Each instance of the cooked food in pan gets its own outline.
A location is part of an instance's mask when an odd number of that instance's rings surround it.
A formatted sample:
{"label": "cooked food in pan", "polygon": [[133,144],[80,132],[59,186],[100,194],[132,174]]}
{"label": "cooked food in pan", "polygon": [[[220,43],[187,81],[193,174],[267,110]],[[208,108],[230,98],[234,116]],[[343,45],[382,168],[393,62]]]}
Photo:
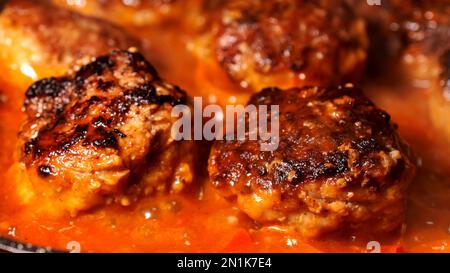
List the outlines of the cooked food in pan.
{"label": "cooked food in pan", "polygon": [[[10,0],[0,2],[0,201],[0,249],[12,250],[21,243],[46,249],[71,250],[75,244],[81,252],[371,252],[374,241],[382,252],[449,252],[450,240],[450,124],[450,5],[449,1],[387,0],[373,6],[373,1],[330,0],[186,0],[112,1]],[[263,149],[270,130],[271,149]]]}
{"label": "cooked food in pan", "polygon": [[73,63],[85,61],[90,58],[109,53],[111,50],[119,48],[138,47],[140,42],[128,34],[121,28],[104,21],[88,17],[63,9],[54,6],[44,1],[13,0],[6,3],[0,15],[0,43],[2,68],[22,73],[33,81],[46,77],[64,75]]}
{"label": "cooked food in pan", "polygon": [[213,5],[216,0],[133,0],[129,1],[119,0],[98,0],[80,1],[50,0],[55,4],[91,16],[97,17],[123,25],[142,27],[161,26],[165,24],[170,24],[182,20],[190,26],[200,26],[204,20],[202,14],[203,8],[207,8],[209,4]]}
{"label": "cooked food in pan", "polygon": [[373,234],[390,232],[401,226],[405,214],[406,191],[414,173],[414,161],[408,147],[398,135],[389,115],[378,108],[357,89],[352,87],[330,88],[309,87],[304,89],[295,88],[284,90],[273,88],[265,89],[251,97],[249,104],[258,105],[280,105],[280,134],[279,147],[274,151],[260,152],[258,141],[218,141],[213,145],[209,161],[209,170],[211,182],[224,197],[236,200],[238,206],[253,219],[266,225],[276,223],[286,224],[306,237],[316,237],[333,231],[352,232],[359,230],[369,230]]}
{"label": "cooked food in pan", "polygon": [[48,215],[75,214],[102,204],[117,202],[124,206],[136,201],[140,196],[160,192],[179,191],[192,182],[194,157],[196,152],[192,141],[174,141],[171,136],[171,126],[175,119],[170,114],[173,106],[187,102],[186,93],[161,79],[154,68],[138,53],[126,51],[113,51],[110,55],[102,56],[71,74],[63,77],[43,79],[35,83],[27,90],[24,107],[27,118],[18,137],[18,155],[20,164],[24,171],[23,177],[19,177],[17,184],[19,195],[24,203],[33,203],[39,200],[40,206],[37,211]]}
{"label": "cooked food in pan", "polygon": [[372,41],[371,54],[372,58],[369,62],[373,69],[383,69],[387,66],[395,66],[405,78],[406,84],[429,90],[428,102],[430,110],[430,116],[435,126],[450,136],[449,118],[450,114],[449,68],[450,64],[450,1],[446,0],[439,1],[411,0],[405,1],[387,0],[378,10],[373,6],[364,5],[359,1],[353,1],[358,8],[359,13],[367,19]]}
{"label": "cooked food in pan", "polygon": [[231,79],[244,87],[248,87],[256,91],[268,86],[288,87],[317,84],[326,85],[343,83],[358,80],[364,67],[366,56],[367,38],[363,20],[359,18],[345,1],[287,1],[273,0],[265,1],[255,0],[249,1],[233,0],[224,2],[222,6],[217,8],[204,34],[195,45],[194,49],[206,66],[217,65],[223,69]]}

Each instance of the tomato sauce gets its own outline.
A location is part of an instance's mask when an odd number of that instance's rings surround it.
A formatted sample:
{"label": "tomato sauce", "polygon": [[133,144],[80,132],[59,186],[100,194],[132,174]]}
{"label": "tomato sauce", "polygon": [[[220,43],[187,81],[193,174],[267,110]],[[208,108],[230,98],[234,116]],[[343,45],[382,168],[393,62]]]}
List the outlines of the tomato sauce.
{"label": "tomato sauce", "polygon": [[[450,252],[450,140],[431,126],[426,103],[427,90],[415,88],[406,83],[401,83],[387,79],[368,81],[363,87],[368,96],[392,115],[393,120],[399,125],[400,134],[411,144],[418,157],[418,173],[410,188],[408,210],[405,228],[402,235],[391,238],[366,238],[353,236],[316,241],[307,241],[279,226],[259,227],[235,207],[215,193],[209,185],[206,170],[200,170],[201,174],[192,188],[182,194],[144,198],[131,207],[110,206],[97,209],[74,218],[48,219],[33,214],[33,206],[23,207],[19,205],[15,192],[16,173],[13,167],[15,142],[23,115],[21,109],[24,92],[32,80],[6,67],[0,79],[0,236],[23,242],[65,250],[74,241],[80,244],[81,251],[124,252],[343,252],[368,252],[367,243],[372,240],[380,243],[382,252]],[[203,96],[204,101],[222,103],[245,103],[250,93],[231,83],[221,71],[213,66],[209,68],[215,76],[213,80],[207,78],[212,74],[199,68],[197,62],[189,50],[190,36],[171,29],[150,30],[146,29],[130,29],[144,41],[144,52],[165,79],[182,87],[192,96]]]}

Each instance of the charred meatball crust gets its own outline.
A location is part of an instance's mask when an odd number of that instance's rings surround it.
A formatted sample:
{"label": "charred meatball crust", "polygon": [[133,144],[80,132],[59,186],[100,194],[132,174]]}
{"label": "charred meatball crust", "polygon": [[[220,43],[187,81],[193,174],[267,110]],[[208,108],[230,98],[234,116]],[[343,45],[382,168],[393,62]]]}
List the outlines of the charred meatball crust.
{"label": "charred meatball crust", "polygon": [[290,226],[306,237],[317,237],[331,232],[356,231],[363,229],[367,232],[386,233],[397,229],[402,223],[405,210],[406,190],[415,170],[408,147],[396,133],[396,129],[387,113],[379,109],[358,90],[352,87],[327,88],[308,87],[283,90],[275,88],[266,89],[252,96],[248,104],[257,105],[279,105],[279,148],[272,152],[259,151],[260,141],[216,141],[212,147],[208,168],[212,184],[221,195],[236,202],[238,207],[259,223],[265,225],[280,224]]}
{"label": "charred meatball crust", "polygon": [[0,13],[0,55],[5,65],[12,69],[21,71],[33,80],[45,77],[64,75],[73,63],[79,60],[85,61],[92,57],[106,54],[115,49],[127,49],[131,47],[139,47],[140,43],[121,28],[102,20],[88,17],[54,6],[44,1],[11,0],[6,3],[4,8]]}
{"label": "charred meatball crust", "polygon": [[19,135],[18,155],[19,165],[22,170],[18,183],[19,195],[25,203],[40,201],[40,211],[50,215],[75,214],[102,204],[114,202],[127,206],[138,198],[156,192],[178,192],[193,180],[194,145],[192,141],[174,141],[171,136],[171,126],[177,120],[170,115],[173,106],[187,103],[188,99],[185,92],[161,79],[153,67],[138,53],[127,51],[115,51],[110,54],[97,58],[77,71],[64,77],[44,79],[33,84],[27,91],[24,107],[27,118]]}
{"label": "charred meatball crust", "polygon": [[364,22],[354,14],[350,6],[343,1],[334,1],[322,0],[318,1],[274,0],[254,0],[248,1],[235,0],[226,2],[218,9],[207,34],[202,37],[196,45],[195,50],[200,56],[205,55],[224,69],[232,79],[245,87],[250,87],[256,91],[269,86],[288,87],[317,84],[324,85],[343,83],[357,80],[365,62],[367,41]]}

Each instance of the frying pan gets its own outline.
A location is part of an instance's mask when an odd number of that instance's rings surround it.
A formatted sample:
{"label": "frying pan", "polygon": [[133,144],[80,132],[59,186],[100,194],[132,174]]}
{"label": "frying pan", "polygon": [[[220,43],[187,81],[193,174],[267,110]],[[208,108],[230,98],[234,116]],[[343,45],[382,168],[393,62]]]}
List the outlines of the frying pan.
{"label": "frying pan", "polygon": [[4,252],[17,253],[46,253],[59,252],[47,247],[41,247],[33,245],[29,243],[23,243],[16,241],[0,237],[0,253]]}

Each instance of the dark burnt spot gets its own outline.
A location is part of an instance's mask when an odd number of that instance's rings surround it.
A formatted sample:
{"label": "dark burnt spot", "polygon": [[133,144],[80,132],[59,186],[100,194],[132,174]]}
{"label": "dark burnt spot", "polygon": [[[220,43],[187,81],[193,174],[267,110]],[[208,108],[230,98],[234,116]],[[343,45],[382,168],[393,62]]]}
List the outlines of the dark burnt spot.
{"label": "dark burnt spot", "polygon": [[75,133],[78,134],[86,134],[88,130],[89,126],[90,125],[83,124],[85,125],[76,125],[75,129]]}
{"label": "dark burnt spot", "polygon": [[[85,134],[79,133],[77,133],[72,136],[69,137],[59,145],[56,149],[57,152],[67,152],[72,146],[81,141],[84,139],[85,139]],[[49,148],[51,148],[50,146]]]}
{"label": "dark burnt spot", "polygon": [[377,110],[374,110],[386,124],[390,123],[391,119],[391,116],[386,112],[380,109],[375,109]]}
{"label": "dark burnt spot", "polygon": [[39,146],[37,138],[33,138],[24,144],[24,152],[25,156],[29,157],[34,158],[38,157],[44,153],[43,149]]}
{"label": "dark burnt spot", "polygon": [[38,172],[39,176],[43,177],[47,177],[53,174],[53,171],[52,166],[48,165],[40,165],[38,168]]}
{"label": "dark burnt spot", "polygon": [[122,132],[118,129],[113,129],[113,132],[118,136],[121,138],[125,138],[127,135]]}
{"label": "dark burnt spot", "polygon": [[65,124],[66,122],[66,118],[63,116],[58,116],[58,117],[55,122],[53,127],[54,127]]}
{"label": "dark burnt spot", "polygon": [[101,56],[96,58],[95,61],[92,62],[80,68],[77,72],[75,78],[81,80],[84,84],[84,80],[94,75],[98,76],[102,74],[106,70],[113,68],[115,66],[115,62],[111,56],[109,55],[104,55],[106,56]]}
{"label": "dark burnt spot", "polygon": [[333,152],[325,155],[320,155],[316,153],[310,154],[311,157],[307,159],[299,159],[287,160],[284,165],[281,171],[285,173],[284,175],[278,173],[277,181],[281,177],[283,181],[287,176],[287,172],[295,171],[295,176],[293,179],[293,184],[299,184],[305,181],[313,180],[321,178],[332,177],[349,171],[348,161],[348,157],[345,153],[339,152]]}
{"label": "dark burnt spot", "polygon": [[101,97],[97,96],[93,96],[89,98],[88,103],[89,105],[93,105],[97,103],[102,101],[103,99]]}
{"label": "dark burnt spot", "polygon": [[116,138],[112,133],[107,133],[109,134],[104,137],[99,139],[96,139],[92,142],[94,146],[95,146],[99,148],[113,148],[117,149],[118,147],[118,142]]}
{"label": "dark burnt spot", "polygon": [[130,101],[123,97],[115,97],[117,98],[112,99],[110,105],[114,110],[117,115],[122,115],[128,112],[130,108]]}
{"label": "dark burnt spot", "polygon": [[35,150],[36,144],[36,139],[34,138],[28,141],[24,144],[24,151],[26,155],[29,155],[30,153],[34,153],[33,151]]}
{"label": "dark burnt spot", "polygon": [[135,103],[139,105],[144,104],[152,103],[156,103],[157,99],[156,89],[154,85],[151,83],[146,83],[146,84],[137,88],[133,90],[128,91],[125,93],[125,97],[133,103]]}
{"label": "dark burnt spot", "polygon": [[32,84],[28,89],[25,94],[26,98],[42,97],[44,96],[57,97],[61,91],[68,87],[70,83],[69,79],[64,77],[58,78],[50,77],[52,78],[43,79]]}
{"label": "dark burnt spot", "polygon": [[349,170],[348,163],[348,156],[346,153],[340,152],[335,152],[328,154],[325,158],[326,165],[325,163],[326,169],[325,174],[330,175],[334,175],[343,173],[348,171]]}
{"label": "dark burnt spot", "polygon": [[114,83],[111,81],[105,81],[101,79],[99,79],[97,83],[97,88],[102,91],[104,92],[108,92],[108,91],[112,86],[113,88]]}
{"label": "dark burnt spot", "polygon": [[176,105],[186,103],[186,96],[185,92],[180,89],[176,87],[176,91],[181,95],[176,97],[171,95],[158,95],[155,86],[151,83],[147,83],[133,90],[127,91],[125,94],[125,98],[134,103],[138,105],[147,104],[156,104],[161,105],[167,103],[173,106]]}
{"label": "dark burnt spot", "polygon": [[92,124],[94,128],[103,127],[107,127],[107,121],[104,117],[100,116],[100,117],[95,118],[92,123]]}

